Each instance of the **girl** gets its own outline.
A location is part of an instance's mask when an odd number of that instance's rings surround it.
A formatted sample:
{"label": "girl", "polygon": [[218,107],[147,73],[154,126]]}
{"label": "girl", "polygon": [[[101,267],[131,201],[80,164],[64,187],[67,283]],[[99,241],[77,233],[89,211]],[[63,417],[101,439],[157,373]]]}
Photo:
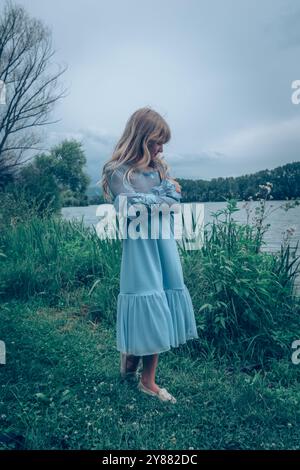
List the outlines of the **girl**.
{"label": "girl", "polygon": [[[121,373],[123,377],[135,375],[141,359],[143,364],[142,374],[138,384],[138,389],[161,400],[176,403],[176,399],[165,388],[161,388],[154,382],[159,353],[166,351],[185,343],[190,339],[198,337],[193,307],[189,292],[184,282],[181,263],[174,234],[174,221],[172,211],[170,219],[171,234],[169,238],[154,237],[142,238],[130,237],[122,238],[122,256],[120,278],[120,289],[117,305],[117,348],[120,352],[121,360]],[[128,120],[124,131],[114,150],[112,157],[103,167],[101,182],[105,199],[112,201],[118,214],[122,214],[120,207],[121,197],[126,199],[126,227],[134,218],[129,209],[133,204],[141,203],[147,208],[148,226],[151,226],[151,215],[155,209],[159,211],[163,206],[176,212],[180,211],[181,187],[169,174],[169,168],[161,155],[163,144],[170,140],[171,133],[168,125],[161,115],[147,107],[136,110]]]}

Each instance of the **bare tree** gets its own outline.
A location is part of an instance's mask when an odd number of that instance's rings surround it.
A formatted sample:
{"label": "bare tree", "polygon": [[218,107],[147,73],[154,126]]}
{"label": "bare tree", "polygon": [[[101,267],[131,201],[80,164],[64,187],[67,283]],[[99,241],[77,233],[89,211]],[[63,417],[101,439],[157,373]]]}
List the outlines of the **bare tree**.
{"label": "bare tree", "polygon": [[65,96],[65,90],[59,90],[58,80],[68,67],[58,67],[58,70],[54,70],[54,65],[50,61],[55,52],[52,48],[52,42],[51,31],[39,19],[31,18],[22,6],[16,5],[7,0],[0,16],[0,79],[5,85],[5,103],[0,105],[0,186],[4,184],[6,180],[16,173],[17,167],[24,163],[23,156],[26,151],[36,150],[41,138],[38,127],[59,121],[49,121],[49,115],[55,103],[61,98]]}

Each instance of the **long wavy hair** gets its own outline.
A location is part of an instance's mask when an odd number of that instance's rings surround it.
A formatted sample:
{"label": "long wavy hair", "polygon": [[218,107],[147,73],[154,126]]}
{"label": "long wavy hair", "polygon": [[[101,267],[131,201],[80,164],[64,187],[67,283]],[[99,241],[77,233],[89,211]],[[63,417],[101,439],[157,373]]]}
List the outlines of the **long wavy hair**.
{"label": "long wavy hair", "polygon": [[124,176],[130,184],[130,179],[133,173],[147,166],[158,170],[162,180],[166,177],[169,170],[169,165],[165,162],[161,153],[156,154],[153,158],[151,154],[154,144],[163,144],[168,142],[171,137],[171,131],[165,119],[157,112],[148,107],[144,107],[135,111],[128,120],[123,133],[116,145],[110,160],[105,163],[103,167],[101,180],[99,181],[102,187],[104,200],[112,201],[112,195],[109,186],[109,179],[113,171],[123,164],[129,164],[129,168],[125,172]]}

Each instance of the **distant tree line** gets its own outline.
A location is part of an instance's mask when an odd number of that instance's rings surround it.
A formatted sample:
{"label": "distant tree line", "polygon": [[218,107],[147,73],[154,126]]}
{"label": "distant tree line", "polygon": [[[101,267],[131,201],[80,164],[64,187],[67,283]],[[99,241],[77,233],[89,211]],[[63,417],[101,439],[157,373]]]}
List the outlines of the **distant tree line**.
{"label": "distant tree line", "polygon": [[[176,178],[182,188],[182,202],[214,202],[223,201],[227,198],[235,198],[238,200],[247,200],[252,197],[255,201],[261,194],[258,186],[268,183],[272,183],[272,198],[276,200],[282,200],[300,197],[300,162],[293,162],[276,168],[271,170],[262,170],[258,172],[237,177],[222,177],[214,178],[209,181],[200,179],[196,180],[181,178]],[[100,204],[106,202],[103,198],[100,187],[90,186],[87,192],[88,194],[89,204]]]}
{"label": "distant tree line", "polygon": [[293,162],[276,168],[271,170],[266,169],[258,172],[237,177],[222,177],[214,178],[209,181],[200,179],[196,180],[179,178],[176,178],[182,187],[182,201],[185,202],[214,202],[223,201],[227,198],[235,198],[239,200],[247,200],[251,196],[254,200],[258,198],[259,186],[268,183],[273,183],[272,194],[273,199],[278,200],[290,199],[300,197],[300,162]]}

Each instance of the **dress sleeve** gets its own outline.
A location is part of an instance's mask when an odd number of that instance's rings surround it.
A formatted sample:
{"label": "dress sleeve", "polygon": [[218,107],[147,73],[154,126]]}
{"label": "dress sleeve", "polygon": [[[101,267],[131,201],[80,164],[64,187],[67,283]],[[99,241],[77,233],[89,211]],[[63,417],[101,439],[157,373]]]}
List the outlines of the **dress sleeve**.
{"label": "dress sleeve", "polygon": [[135,204],[142,204],[154,211],[166,209],[167,211],[180,212],[180,199],[182,198],[181,194],[177,192],[174,184],[169,179],[163,179],[159,185],[154,186],[147,191],[143,192],[136,190],[133,184],[129,183],[124,177],[125,172],[123,168],[118,168],[113,173],[109,179],[109,186],[114,198],[113,203],[117,213],[123,214],[124,206],[120,207],[121,196],[127,196],[122,200],[126,202],[125,207],[128,218],[135,217],[128,214],[129,207]]}

